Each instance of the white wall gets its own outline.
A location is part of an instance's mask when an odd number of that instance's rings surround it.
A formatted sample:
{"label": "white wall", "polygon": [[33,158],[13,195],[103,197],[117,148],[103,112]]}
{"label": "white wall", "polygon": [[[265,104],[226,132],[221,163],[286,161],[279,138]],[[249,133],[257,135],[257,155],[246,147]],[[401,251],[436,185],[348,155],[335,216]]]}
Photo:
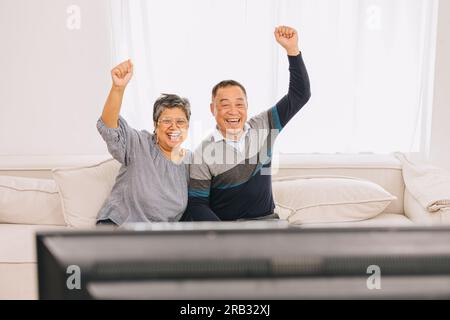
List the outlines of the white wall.
{"label": "white wall", "polygon": [[[95,124],[101,112],[106,94],[110,85],[109,71],[111,67],[111,50],[109,0],[0,0],[0,166],[14,166],[15,159],[20,159],[23,166],[27,166],[26,161],[41,156],[52,155],[56,164],[58,155],[103,155],[107,153],[105,145],[96,131]],[[450,126],[448,122],[450,113],[450,0],[440,0],[434,102],[433,110],[430,159],[434,164],[450,169]],[[66,11],[70,5],[78,5],[81,10],[81,30],[69,30],[66,25],[69,15]]]}
{"label": "white wall", "polygon": [[[100,115],[110,82],[109,73],[110,68],[111,42],[109,0],[0,0],[0,166],[5,156],[74,155],[93,155],[107,153],[106,149],[96,130],[96,121]],[[70,30],[67,26],[67,19],[71,16],[66,10],[71,5],[77,5],[81,10],[80,30]]]}
{"label": "white wall", "polygon": [[432,124],[430,158],[431,162],[436,165],[450,170],[450,0],[440,0],[439,9],[439,17],[437,39],[435,78],[435,87],[432,120]]}

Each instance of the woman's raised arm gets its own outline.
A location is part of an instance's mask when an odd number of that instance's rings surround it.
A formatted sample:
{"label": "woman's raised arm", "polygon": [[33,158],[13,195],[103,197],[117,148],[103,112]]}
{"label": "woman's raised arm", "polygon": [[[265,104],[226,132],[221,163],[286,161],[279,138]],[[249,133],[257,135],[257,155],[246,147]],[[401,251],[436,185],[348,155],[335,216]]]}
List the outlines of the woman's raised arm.
{"label": "woman's raised arm", "polygon": [[107,99],[101,116],[102,120],[107,127],[112,128],[118,128],[118,121],[123,98],[126,87],[133,75],[133,65],[131,60],[126,60],[128,61],[123,62],[112,69],[111,73],[113,84]]}

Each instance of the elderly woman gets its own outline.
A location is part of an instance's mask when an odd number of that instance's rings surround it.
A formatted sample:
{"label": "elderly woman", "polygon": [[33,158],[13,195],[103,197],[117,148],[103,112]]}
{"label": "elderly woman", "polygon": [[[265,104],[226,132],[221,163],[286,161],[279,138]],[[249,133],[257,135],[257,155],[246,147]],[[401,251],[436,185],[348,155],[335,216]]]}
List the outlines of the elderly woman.
{"label": "elderly woman", "polygon": [[190,111],[189,101],[176,95],[163,95],[154,103],[153,118],[155,130],[153,134],[145,130],[139,131],[131,128],[119,114],[125,89],[133,74],[133,65],[129,59],[115,67],[111,72],[113,84],[103,110],[102,116],[97,123],[97,128],[107,145],[109,151],[114,158],[122,164],[114,186],[110,195],[99,212],[96,224],[112,224],[119,225],[130,222],[171,221],[178,221],[187,207],[188,165],[190,155],[189,151],[182,149],[181,144],[186,138],[189,125]]}

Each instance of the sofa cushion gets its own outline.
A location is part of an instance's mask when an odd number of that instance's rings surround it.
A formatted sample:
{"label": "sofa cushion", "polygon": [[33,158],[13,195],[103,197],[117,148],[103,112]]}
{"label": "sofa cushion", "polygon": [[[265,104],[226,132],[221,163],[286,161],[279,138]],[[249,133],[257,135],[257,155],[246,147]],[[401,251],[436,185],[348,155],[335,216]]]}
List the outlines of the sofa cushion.
{"label": "sofa cushion", "polygon": [[360,178],[374,182],[396,197],[397,199],[391,202],[384,212],[404,214],[403,199],[405,188],[402,172],[402,167],[400,161],[391,154],[382,155],[378,154],[301,154],[297,155],[282,155],[278,160],[275,156],[272,164],[273,168],[274,179],[287,177],[300,176],[323,175],[344,176]]}
{"label": "sofa cushion", "polygon": [[414,226],[414,223],[404,215],[393,213],[386,213],[384,212],[372,218],[367,220],[360,221],[346,222],[331,223],[323,224],[314,224],[294,225],[295,227],[302,228],[362,228],[385,227],[409,227]]}
{"label": "sofa cushion", "polygon": [[36,254],[35,235],[37,231],[67,230],[67,227],[63,226],[37,225],[2,224],[0,224],[0,264],[5,263],[36,263]]}
{"label": "sofa cushion", "polygon": [[273,190],[275,203],[277,207],[276,211],[281,217],[286,219],[292,224],[327,223],[357,221],[369,219],[374,217],[384,211],[385,209],[395,197],[376,184],[370,181],[348,177],[313,176],[309,177],[290,178],[273,182]]}
{"label": "sofa cushion", "polygon": [[71,227],[81,228],[94,227],[96,222],[97,215],[103,204],[109,195],[111,191],[120,168],[120,163],[113,159],[110,159],[94,165],[72,168],[61,168],[52,170],[53,177],[57,184],[61,199],[64,217],[66,224]]}
{"label": "sofa cushion", "polygon": [[0,176],[0,223],[33,224],[56,225],[65,225],[60,199],[55,181],[46,179],[29,178],[9,176]]}

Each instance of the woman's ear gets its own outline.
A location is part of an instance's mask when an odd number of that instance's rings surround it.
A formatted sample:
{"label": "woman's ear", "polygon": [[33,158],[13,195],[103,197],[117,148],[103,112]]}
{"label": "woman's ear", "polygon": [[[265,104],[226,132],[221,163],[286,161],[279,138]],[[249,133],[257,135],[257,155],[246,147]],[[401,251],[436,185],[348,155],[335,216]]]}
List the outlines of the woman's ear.
{"label": "woman's ear", "polygon": [[156,143],[157,143],[159,142],[157,134],[157,122],[154,122],[154,129],[153,133],[155,137]]}

